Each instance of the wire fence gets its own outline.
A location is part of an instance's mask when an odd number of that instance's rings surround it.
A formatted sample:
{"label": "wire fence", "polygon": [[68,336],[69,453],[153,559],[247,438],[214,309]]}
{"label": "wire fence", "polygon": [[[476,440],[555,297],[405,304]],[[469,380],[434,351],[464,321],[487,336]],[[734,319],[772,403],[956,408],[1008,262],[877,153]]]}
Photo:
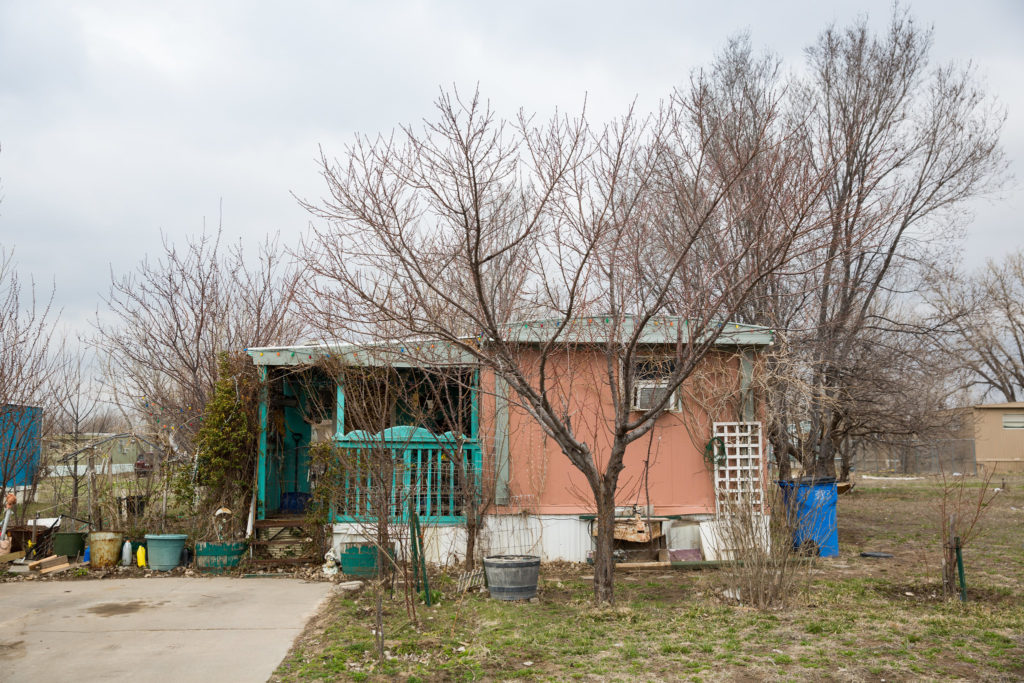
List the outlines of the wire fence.
{"label": "wire fence", "polygon": [[852,471],[860,473],[920,475],[956,474],[973,476],[977,474],[977,466],[975,454],[975,443],[973,439],[947,439],[945,440],[883,442],[872,440],[862,440],[852,444]]}

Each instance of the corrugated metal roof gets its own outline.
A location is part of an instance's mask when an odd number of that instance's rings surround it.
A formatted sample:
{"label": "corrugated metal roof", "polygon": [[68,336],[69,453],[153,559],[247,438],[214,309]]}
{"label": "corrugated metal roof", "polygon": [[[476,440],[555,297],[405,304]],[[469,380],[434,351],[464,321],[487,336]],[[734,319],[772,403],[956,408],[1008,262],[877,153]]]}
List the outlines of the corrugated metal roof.
{"label": "corrugated metal roof", "polygon": [[[256,365],[307,365],[329,359],[351,365],[374,365],[409,366],[424,362],[453,365],[470,364],[475,360],[469,353],[449,343],[419,339],[415,340],[359,345],[336,342],[251,348],[246,350]],[[537,344],[555,339],[565,344],[582,345],[604,344],[611,340],[628,340],[635,330],[635,316],[623,316],[617,326],[612,316],[589,316],[575,319],[565,325],[558,319],[527,320],[507,324],[505,341],[516,344]],[[714,345],[724,347],[765,346],[774,343],[774,331],[767,327],[730,322],[714,324],[705,328],[704,335],[718,334]],[[691,322],[677,316],[660,316],[650,320],[641,332],[639,343],[645,346],[671,345],[689,342]]]}
{"label": "corrugated metal roof", "polygon": [[[621,318],[617,325],[613,316],[590,316],[573,319],[563,327],[560,319],[545,319],[521,321],[507,325],[509,341],[524,343],[536,343],[549,340],[556,334],[567,343],[604,344],[611,338],[625,341],[634,333],[637,323],[635,316],[629,315]],[[767,327],[730,322],[713,323],[706,326],[704,334],[719,334],[715,345],[726,346],[757,346],[770,345],[774,339],[774,332]],[[641,332],[639,343],[647,345],[662,345],[688,342],[692,322],[678,316],[658,316],[649,320]]]}

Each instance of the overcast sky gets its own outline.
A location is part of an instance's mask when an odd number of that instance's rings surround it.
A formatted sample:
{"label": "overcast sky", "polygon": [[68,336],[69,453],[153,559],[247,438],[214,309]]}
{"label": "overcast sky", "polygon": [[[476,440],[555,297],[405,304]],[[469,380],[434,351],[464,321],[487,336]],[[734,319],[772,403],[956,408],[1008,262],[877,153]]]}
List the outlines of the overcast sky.
{"label": "overcast sky", "polygon": [[[355,132],[374,134],[428,115],[439,86],[479,87],[501,114],[512,116],[519,107],[546,115],[556,107],[577,111],[586,94],[595,120],[620,113],[633,99],[649,110],[696,67],[706,64],[730,34],[747,29],[756,45],[778,52],[794,69],[802,60],[802,50],[828,22],[847,24],[863,12],[881,29],[890,16],[890,2],[691,2],[307,2],[60,2],[0,0],[0,246],[15,250],[20,273],[55,283],[64,321],[78,328],[97,306],[112,269],[120,274],[159,249],[161,229],[176,240],[216,224],[222,201],[225,236],[255,242],[269,232],[280,231],[284,242],[295,243],[310,221],[293,197],[319,198],[324,192],[315,161],[319,145],[336,154]],[[972,61],[1008,111],[1003,143],[1018,176],[1024,157],[1024,1],[974,0],[970,2],[918,2],[909,6],[917,20],[935,25],[934,59]],[[1024,245],[1024,193],[1018,180],[995,202],[977,201],[963,255],[970,265]]]}

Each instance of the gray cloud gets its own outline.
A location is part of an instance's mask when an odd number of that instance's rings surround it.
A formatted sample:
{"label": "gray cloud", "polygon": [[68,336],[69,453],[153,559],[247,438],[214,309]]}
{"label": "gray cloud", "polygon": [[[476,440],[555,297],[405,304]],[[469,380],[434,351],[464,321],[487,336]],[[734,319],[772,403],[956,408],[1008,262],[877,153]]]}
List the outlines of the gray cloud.
{"label": "gray cloud", "polygon": [[[293,242],[309,222],[290,194],[316,198],[323,192],[314,162],[319,144],[337,154],[356,131],[375,134],[428,115],[438,86],[455,84],[468,91],[478,83],[500,112],[511,116],[519,107],[545,115],[556,107],[577,111],[586,95],[590,111],[599,118],[621,112],[635,97],[642,108],[651,108],[738,30],[749,30],[755,43],[780,53],[795,69],[804,46],[830,21],[846,23],[867,9],[875,26],[884,27],[891,9],[889,2],[806,3],[591,2],[494,4],[466,2],[133,3],[0,3],[0,244],[15,245],[21,270],[45,281],[54,277],[68,324],[78,325],[94,310],[111,266],[121,273],[158,248],[160,229],[177,238],[216,223],[222,198],[226,236],[254,240],[277,229]],[[921,21],[936,24],[936,59],[972,60],[1009,111],[1004,145],[1014,162],[1024,158],[1024,98],[1017,83],[1024,66],[1024,11],[1016,1],[928,4],[913,9]],[[1024,201],[1015,185],[999,204],[978,201],[964,256],[972,264],[1024,244],[1018,217],[1024,212]]]}

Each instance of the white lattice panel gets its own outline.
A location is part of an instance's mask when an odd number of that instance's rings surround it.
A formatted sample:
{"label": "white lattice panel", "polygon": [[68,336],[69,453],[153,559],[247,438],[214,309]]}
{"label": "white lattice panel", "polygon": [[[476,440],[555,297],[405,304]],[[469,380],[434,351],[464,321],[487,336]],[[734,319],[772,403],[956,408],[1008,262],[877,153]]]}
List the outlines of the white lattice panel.
{"label": "white lattice panel", "polygon": [[715,472],[716,513],[721,514],[724,508],[729,509],[741,504],[749,505],[756,510],[762,509],[764,498],[763,487],[764,483],[762,426],[760,422],[717,422],[713,424],[714,436],[722,440],[725,453],[724,460],[716,463]]}

